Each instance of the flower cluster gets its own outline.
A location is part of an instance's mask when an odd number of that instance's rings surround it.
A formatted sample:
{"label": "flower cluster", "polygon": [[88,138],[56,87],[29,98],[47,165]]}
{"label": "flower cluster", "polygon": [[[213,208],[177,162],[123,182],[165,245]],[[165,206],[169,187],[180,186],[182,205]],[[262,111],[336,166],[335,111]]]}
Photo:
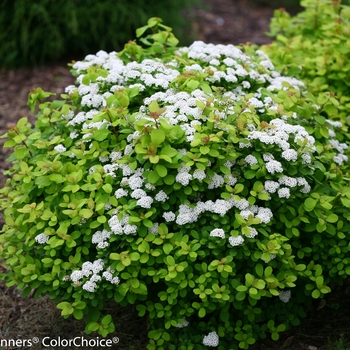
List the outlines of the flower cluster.
{"label": "flower cluster", "polygon": [[[87,261],[82,264],[81,270],[76,270],[71,273],[70,277],[71,281],[73,281],[75,285],[81,285],[82,283],[82,288],[87,291],[93,293],[98,287],[97,282],[101,281],[103,276],[104,279],[108,281],[112,284],[119,284],[119,277],[113,277],[114,271],[109,268],[103,272],[104,267],[104,263],[102,259],[95,260],[97,261],[91,262]],[[84,279],[84,283],[81,282],[82,279]],[[102,272],[102,278],[101,276],[101,271]]]}
{"label": "flower cluster", "polygon": [[35,238],[36,242],[40,244],[44,244],[48,242],[49,238],[49,236],[43,233],[38,234]]}
{"label": "flower cluster", "polygon": [[279,299],[285,303],[286,303],[290,300],[291,296],[291,290],[286,290],[288,291],[279,291]]}
{"label": "flower cluster", "polygon": [[215,332],[210,332],[208,335],[204,336],[203,341],[203,343],[205,346],[216,347],[219,345],[219,338],[218,334],[214,331]]}

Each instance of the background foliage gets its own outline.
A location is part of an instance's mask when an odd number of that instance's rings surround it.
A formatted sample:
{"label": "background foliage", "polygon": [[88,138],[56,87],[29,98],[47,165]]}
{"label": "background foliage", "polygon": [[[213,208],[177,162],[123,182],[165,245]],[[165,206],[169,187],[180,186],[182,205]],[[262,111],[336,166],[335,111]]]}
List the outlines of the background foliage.
{"label": "background foliage", "polygon": [[0,2],[0,67],[14,68],[12,67],[38,65],[51,60],[55,60],[69,56],[69,61],[76,55],[80,56],[103,49],[109,51],[120,49],[123,44],[129,40],[135,38],[135,29],[145,23],[149,17],[157,16],[162,18],[179,33],[180,39],[189,40],[188,32],[181,37],[187,23],[182,14],[197,0],[131,0],[127,1],[119,0],[103,0],[99,1],[87,0],[76,0],[59,2],[48,0],[29,1],[25,0],[5,0]]}
{"label": "background foliage", "polygon": [[270,35],[275,38],[271,45],[264,45],[264,49],[272,59],[277,68],[285,74],[293,76],[298,76],[307,83],[309,90],[318,93],[322,91],[332,91],[340,99],[343,118],[344,123],[350,111],[350,7],[342,5],[343,1],[317,0],[305,0],[300,3],[305,9],[294,17],[284,10],[276,10],[270,25]]}

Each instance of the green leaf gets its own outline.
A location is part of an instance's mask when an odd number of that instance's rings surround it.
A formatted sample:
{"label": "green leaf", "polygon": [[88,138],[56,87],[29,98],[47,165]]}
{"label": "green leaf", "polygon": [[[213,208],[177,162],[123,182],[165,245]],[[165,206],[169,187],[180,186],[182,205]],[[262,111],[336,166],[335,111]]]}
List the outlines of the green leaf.
{"label": "green leaf", "polygon": [[169,243],[165,243],[163,246],[163,249],[164,253],[168,255],[173,249],[173,245]]}
{"label": "green leaf", "polygon": [[186,85],[189,89],[193,91],[193,90],[197,89],[200,83],[196,80],[189,80]]}
{"label": "green leaf", "polygon": [[332,223],[336,223],[338,220],[338,216],[335,214],[333,213],[331,214],[326,217],[326,221]]}
{"label": "green leaf", "polygon": [[153,129],[151,133],[151,141],[157,145],[160,145],[165,139],[165,135],[164,131],[163,131],[159,129]]}
{"label": "green leaf", "polygon": [[144,26],[136,29],[136,37],[138,38],[142,36],[147,30],[148,28],[149,30],[149,26],[147,25]]}
{"label": "green leaf", "polygon": [[112,193],[113,189],[111,185],[112,184],[106,184],[102,186],[103,190],[107,193],[109,194]]}
{"label": "green leaf", "polygon": [[90,209],[89,209],[85,208],[87,209],[82,209],[79,211],[79,215],[86,219],[90,218],[93,215],[93,211]]}
{"label": "green leaf", "polygon": [[165,166],[158,164],[155,167],[155,171],[157,172],[160,177],[165,178],[163,177],[167,176],[167,168]]}
{"label": "green leaf", "polygon": [[100,129],[96,131],[95,131],[93,135],[93,139],[97,140],[98,141],[102,141],[106,139],[110,134],[111,132],[107,129]]}
{"label": "green leaf", "polygon": [[309,198],[306,199],[304,203],[304,206],[307,211],[312,211],[315,207],[317,203],[318,202],[314,199],[309,197]]}
{"label": "green leaf", "polygon": [[206,311],[204,307],[201,307],[198,312],[198,316],[201,318],[205,317],[206,313]]}

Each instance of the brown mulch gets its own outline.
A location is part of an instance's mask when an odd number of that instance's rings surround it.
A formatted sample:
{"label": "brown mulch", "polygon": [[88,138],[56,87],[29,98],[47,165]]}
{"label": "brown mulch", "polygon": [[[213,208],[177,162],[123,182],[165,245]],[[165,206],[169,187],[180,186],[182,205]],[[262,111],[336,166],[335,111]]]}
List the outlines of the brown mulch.
{"label": "brown mulch", "polygon": [[[269,28],[270,19],[273,14],[274,7],[265,7],[252,0],[205,0],[206,7],[195,11],[192,20],[195,39],[218,44],[240,44],[248,42],[259,44],[269,43],[271,39],[265,35]],[[302,350],[347,350],[338,341],[341,334],[344,334],[344,342],[350,345],[350,307],[349,303],[350,289],[349,281],[342,287],[337,287],[333,293],[325,298],[322,302],[316,301],[308,313],[307,319],[298,327],[281,335],[281,340],[277,342],[266,340],[253,346],[251,350],[275,350],[279,349]],[[58,96],[64,92],[65,87],[75,82],[65,61],[36,68],[0,71],[0,134],[5,133],[10,125],[14,124],[20,117],[27,117],[33,122],[35,118],[26,105],[29,91],[38,87],[46,91],[56,92]],[[41,298],[37,300],[30,298],[23,299],[13,288],[7,289],[1,281],[0,286],[0,339],[9,335],[34,336],[30,331],[34,325],[37,332],[36,336],[50,335],[50,336],[71,334],[80,335],[83,331],[79,326],[77,322],[64,320],[59,316],[59,312],[48,298]],[[124,325],[128,324],[138,330],[142,330],[142,322],[135,325],[136,320],[130,319],[137,314],[133,313],[122,313],[121,320]],[[118,335],[131,342],[133,338],[139,336],[141,332],[132,333],[130,329],[120,330]],[[0,172],[9,167],[5,160],[9,154],[10,150],[0,150]],[[329,347],[328,337],[337,346]],[[4,182],[4,176],[0,174],[0,188]],[[135,344],[135,350],[142,350],[142,345]],[[130,349],[130,346],[118,346],[117,349]],[[0,138],[0,145],[5,141]]]}

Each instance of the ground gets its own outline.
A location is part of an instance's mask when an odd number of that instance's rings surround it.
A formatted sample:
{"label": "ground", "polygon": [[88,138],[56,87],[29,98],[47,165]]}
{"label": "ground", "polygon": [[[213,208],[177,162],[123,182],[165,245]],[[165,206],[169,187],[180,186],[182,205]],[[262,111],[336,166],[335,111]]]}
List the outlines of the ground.
{"label": "ground", "polygon": [[[334,292],[323,300],[315,302],[307,311],[308,316],[301,325],[281,335],[281,339],[277,342],[265,340],[254,345],[251,349],[256,350],[288,349],[293,350],[344,350],[349,348],[350,334],[350,307],[349,303],[350,289],[349,279],[343,286],[334,286]],[[196,39],[217,44],[239,44],[249,42],[260,44],[268,43],[271,39],[264,34],[269,29],[269,23],[274,7],[259,6],[252,0],[205,0],[206,7],[202,9],[195,9],[192,21]],[[80,323],[71,319],[65,320],[59,316],[60,312],[55,307],[54,303],[47,298],[35,299],[31,296],[23,299],[14,288],[6,288],[0,283],[0,339],[41,337],[48,336],[55,338],[59,336],[70,338],[84,334]],[[45,66],[32,69],[23,69],[7,71],[0,71],[0,134],[6,133],[7,127],[13,124],[21,117],[27,116],[30,120],[34,120],[34,115],[30,113],[26,104],[29,91],[34,88],[40,87],[44,90],[58,93],[63,93],[65,87],[74,82],[65,61]],[[127,311],[119,309],[114,310],[117,322],[116,336],[120,337],[120,344],[114,348],[123,350],[132,349],[139,350],[144,349],[147,336],[145,329],[145,320],[137,318],[136,312],[129,307]],[[0,172],[9,166],[5,161],[9,153],[8,149],[0,152]],[[4,176],[0,177],[0,187],[4,182]],[[32,347],[33,350],[42,348],[38,345]],[[0,270],[6,269],[0,265]],[[344,334],[344,340],[340,337]]]}

